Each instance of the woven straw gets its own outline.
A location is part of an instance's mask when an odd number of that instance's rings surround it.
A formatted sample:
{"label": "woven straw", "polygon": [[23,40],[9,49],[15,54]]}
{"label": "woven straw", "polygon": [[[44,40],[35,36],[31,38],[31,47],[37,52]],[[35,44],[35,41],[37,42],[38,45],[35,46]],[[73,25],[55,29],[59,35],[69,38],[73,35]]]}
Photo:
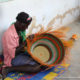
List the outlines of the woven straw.
{"label": "woven straw", "polygon": [[60,41],[62,40],[60,40],[56,37],[54,35],[48,34],[41,34],[43,35],[39,35],[37,40],[37,37],[35,42],[34,40],[31,45],[30,49],[28,49],[29,53],[32,57],[33,58],[37,61],[43,65],[53,66],[60,63],[63,59],[65,54],[64,51],[64,47],[62,42]]}

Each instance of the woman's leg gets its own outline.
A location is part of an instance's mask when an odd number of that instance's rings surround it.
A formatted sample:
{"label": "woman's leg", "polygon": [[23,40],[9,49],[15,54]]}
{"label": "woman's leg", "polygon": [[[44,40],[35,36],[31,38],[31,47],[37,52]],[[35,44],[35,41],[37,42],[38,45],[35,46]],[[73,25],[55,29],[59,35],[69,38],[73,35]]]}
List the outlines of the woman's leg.
{"label": "woman's leg", "polygon": [[22,54],[18,56],[12,60],[12,67],[9,67],[3,68],[2,72],[4,79],[8,73],[14,71],[20,72],[33,73],[39,72],[41,68],[39,63],[38,63],[32,59],[32,58],[25,55],[22,55]]}
{"label": "woman's leg", "polygon": [[22,66],[15,66],[3,68],[2,72],[3,78],[7,78],[6,77],[9,72],[15,72],[13,71],[17,72],[21,72],[30,73],[35,73],[40,71],[41,70],[40,65],[24,65]]}
{"label": "woman's leg", "polygon": [[5,69],[8,69],[9,72],[16,71],[17,72],[21,72],[34,73],[39,72],[41,68],[40,69],[40,65],[24,65],[20,66],[16,66],[8,67]]}

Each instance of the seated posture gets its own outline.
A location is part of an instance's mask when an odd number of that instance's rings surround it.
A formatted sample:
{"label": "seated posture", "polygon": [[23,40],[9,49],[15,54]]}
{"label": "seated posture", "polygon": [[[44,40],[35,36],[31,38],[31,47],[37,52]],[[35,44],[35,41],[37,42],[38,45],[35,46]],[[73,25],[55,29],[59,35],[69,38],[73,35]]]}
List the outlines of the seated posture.
{"label": "seated posture", "polygon": [[[2,74],[4,79],[8,73],[12,71],[24,72],[31,73],[39,72],[41,69],[42,68],[44,68],[44,66],[40,66],[40,64],[31,58],[31,56],[26,52],[22,51],[25,45],[27,46],[27,44],[25,38],[23,38],[23,35],[22,37],[21,32],[24,32],[28,27],[32,20],[32,18],[28,16],[30,15],[26,14],[28,13],[22,12],[18,14],[16,18],[16,22],[9,27],[4,34],[2,38],[3,53],[4,59],[4,64],[2,70]],[[30,39],[30,36],[29,37]]]}

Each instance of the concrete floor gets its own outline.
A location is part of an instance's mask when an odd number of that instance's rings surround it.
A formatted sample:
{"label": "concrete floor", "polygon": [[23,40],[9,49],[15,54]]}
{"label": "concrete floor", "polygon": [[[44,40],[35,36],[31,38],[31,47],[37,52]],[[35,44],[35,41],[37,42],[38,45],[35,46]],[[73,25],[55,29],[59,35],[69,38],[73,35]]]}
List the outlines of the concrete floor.
{"label": "concrete floor", "polygon": [[[71,59],[70,63],[71,65],[69,69],[62,75],[57,78],[57,80],[80,80],[80,38],[75,42],[74,46],[71,51]],[[70,37],[73,35],[71,34],[76,34],[80,36],[80,20],[79,20],[75,22],[72,22],[74,23],[67,25],[71,28],[70,33],[69,31],[67,35]]]}

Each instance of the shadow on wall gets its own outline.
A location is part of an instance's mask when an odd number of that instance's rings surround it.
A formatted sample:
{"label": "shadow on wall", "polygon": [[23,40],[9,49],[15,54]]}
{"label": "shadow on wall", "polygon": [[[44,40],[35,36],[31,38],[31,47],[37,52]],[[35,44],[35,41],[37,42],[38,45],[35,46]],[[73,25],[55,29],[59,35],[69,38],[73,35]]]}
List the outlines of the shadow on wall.
{"label": "shadow on wall", "polygon": [[1,5],[0,7],[0,20],[1,22],[3,12],[2,9]]}
{"label": "shadow on wall", "polygon": [[[0,26],[0,55],[1,53],[2,48],[1,46],[1,42],[2,34],[5,32],[2,30],[2,26]],[[0,25],[2,22],[2,16],[3,10],[2,12],[2,7],[0,5]]]}
{"label": "shadow on wall", "polygon": [[2,30],[1,32],[0,30],[0,55],[2,52],[2,36],[6,30]]}

